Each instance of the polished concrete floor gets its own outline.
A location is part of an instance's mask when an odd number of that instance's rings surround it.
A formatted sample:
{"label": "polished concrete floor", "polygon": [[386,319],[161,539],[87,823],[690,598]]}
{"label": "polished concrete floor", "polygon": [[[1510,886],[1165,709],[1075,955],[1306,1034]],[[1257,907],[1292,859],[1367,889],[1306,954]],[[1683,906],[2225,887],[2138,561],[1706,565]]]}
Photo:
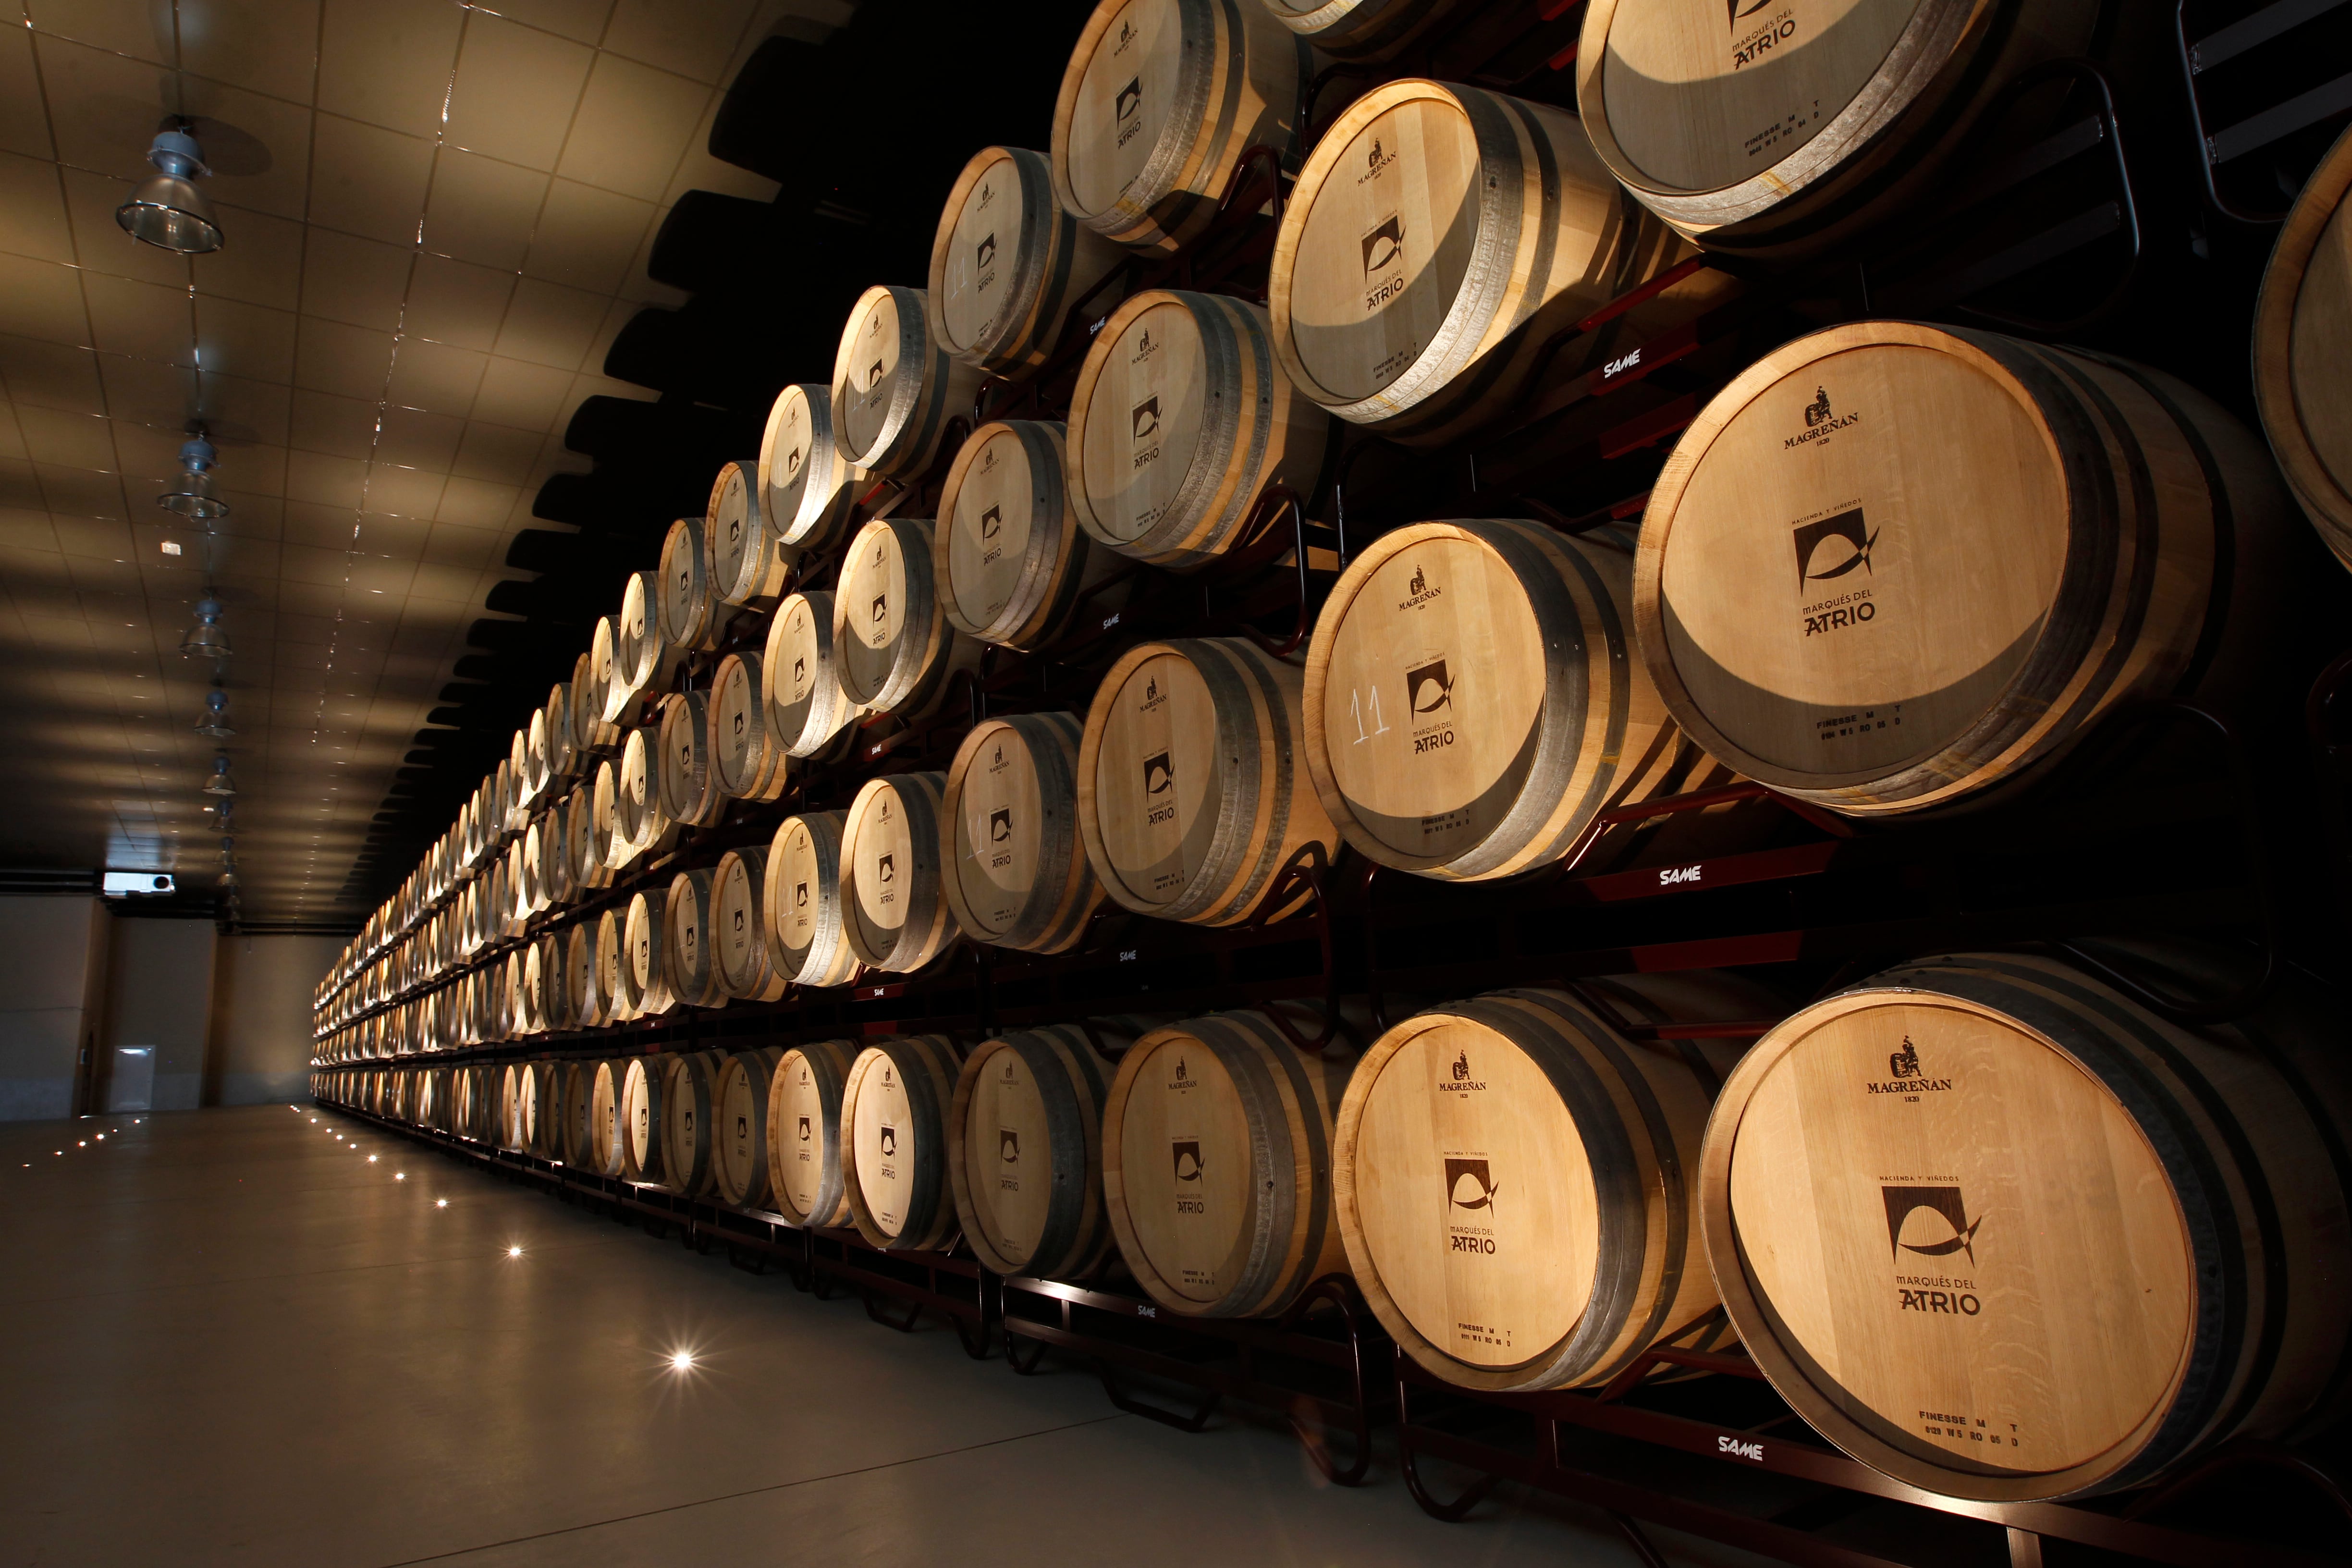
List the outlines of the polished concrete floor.
{"label": "polished concrete floor", "polygon": [[[1027,1380],[967,1359],[944,1328],[903,1336],[870,1323],[855,1299],[825,1302],[501,1181],[349,1118],[278,1106],[0,1128],[0,1564],[572,1565],[792,1563],[1174,1565],[1633,1564],[1603,1518],[1545,1500],[1500,1497],[1465,1525],[1438,1524],[1414,1508],[1390,1459],[1355,1490],[1320,1484],[1286,1433],[1223,1416],[1195,1436],[1114,1412],[1095,1380],[1070,1367]],[[1725,1554],[1669,1538],[1678,1561],[1724,1564]]]}

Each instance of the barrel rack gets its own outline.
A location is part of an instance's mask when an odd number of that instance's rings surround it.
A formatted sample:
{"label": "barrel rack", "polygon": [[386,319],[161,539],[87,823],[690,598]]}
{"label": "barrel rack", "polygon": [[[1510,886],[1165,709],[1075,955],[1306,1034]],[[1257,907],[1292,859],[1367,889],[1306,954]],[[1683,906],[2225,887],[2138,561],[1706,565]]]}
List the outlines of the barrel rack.
{"label": "barrel rack", "polygon": [[[1323,1278],[1279,1321],[1181,1319],[1114,1285],[995,1276],[965,1253],[884,1252],[848,1229],[791,1228],[780,1215],[746,1213],[339,1106],[330,1112],[358,1119],[500,1175],[761,1273],[781,1266],[796,1289],[823,1300],[855,1291],[876,1323],[911,1333],[926,1313],[948,1323],[972,1361],[1003,1357],[1015,1375],[1038,1375],[1049,1350],[1097,1376],[1114,1407],[1190,1433],[1202,1432],[1228,1400],[1282,1419],[1324,1479],[1350,1488],[1370,1480],[1382,1431],[1392,1429],[1396,1467],[1416,1503],[1435,1519],[1459,1523],[1507,1479],[1603,1511],[1648,1568],[1666,1568],[1670,1559],[1644,1527],[1676,1531],[1810,1568],[2042,1568],[2045,1540],[2184,1568],[2318,1568],[2341,1559],[2271,1541],[2239,1539],[2156,1521],[2258,1474],[2277,1481],[2321,1529],[2352,1530],[2352,1504],[2337,1479],[2305,1457],[2265,1443],[2228,1445],[2169,1486],[2079,1504],[1980,1503],[1944,1498],[1895,1481],[1829,1447],[1778,1397],[1747,1357],[1661,1348],[1643,1353],[1602,1389],[1489,1394],[1443,1384],[1395,1351],[1345,1275]],[[1432,1462],[1473,1473],[1447,1498]],[[1667,1368],[1716,1375],[1659,1381],[1652,1374]],[[1171,1410],[1164,1397],[1189,1390],[1193,1407]]]}

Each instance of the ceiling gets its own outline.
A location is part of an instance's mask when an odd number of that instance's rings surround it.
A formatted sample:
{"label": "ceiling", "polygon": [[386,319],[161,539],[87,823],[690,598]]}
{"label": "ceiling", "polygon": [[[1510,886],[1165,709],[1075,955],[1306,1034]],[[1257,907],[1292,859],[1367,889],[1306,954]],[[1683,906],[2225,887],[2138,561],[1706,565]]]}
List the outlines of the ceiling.
{"label": "ceiling", "polygon": [[[215,743],[194,733],[214,668],[176,652],[209,578],[226,609],[236,865],[248,923],[349,925],[381,894],[347,879],[378,809],[500,583],[528,575],[505,564],[543,480],[590,467],[562,437],[583,398],[652,395],[601,374],[610,343],[638,310],[688,300],[646,270],[656,231],[673,204],[693,187],[765,201],[777,186],[704,151],[724,86],[769,35],[818,41],[851,16],[840,0],[0,0],[0,689],[15,752],[10,809],[0,820],[0,866],[172,870],[209,890],[220,869],[219,828],[202,808]],[[194,121],[226,245],[192,261],[136,243],[113,223],[154,132],[174,113]],[[209,428],[231,511],[208,535],[156,506],[192,418]]]}

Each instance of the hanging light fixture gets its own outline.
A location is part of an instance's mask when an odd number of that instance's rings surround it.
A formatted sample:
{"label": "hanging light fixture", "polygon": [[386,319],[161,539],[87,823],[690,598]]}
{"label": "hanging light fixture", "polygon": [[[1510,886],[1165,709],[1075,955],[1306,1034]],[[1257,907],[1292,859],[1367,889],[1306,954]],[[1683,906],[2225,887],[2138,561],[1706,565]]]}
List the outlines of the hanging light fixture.
{"label": "hanging light fixture", "polygon": [[206,712],[194,728],[196,734],[217,740],[234,737],[236,731],[228,724],[226,714],[228,700],[226,691],[217,686],[210,689],[205,700]]}
{"label": "hanging light fixture", "polygon": [[217,451],[200,429],[180,449],[182,470],[174,488],[158,497],[159,504],[166,510],[194,520],[207,521],[228,515],[232,508],[219,496],[216,481],[210,470],[217,464]]}
{"label": "hanging light fixture", "polygon": [[219,623],[223,606],[208,594],[195,607],[198,624],[184,635],[179,649],[184,656],[225,658],[232,654],[231,647]]}
{"label": "hanging light fixture", "polygon": [[203,254],[219,249],[224,240],[210,204],[194,180],[210,172],[203,162],[198,142],[183,128],[158,132],[147,157],[159,172],[142,183],[116,213],[117,223],[136,239],[179,254]]}
{"label": "hanging light fixture", "polygon": [[223,872],[216,880],[215,886],[224,889],[234,889],[238,884],[233,868]]}
{"label": "hanging light fixture", "polygon": [[204,793],[219,796],[230,796],[237,794],[230,775],[230,760],[223,753],[215,758],[214,775],[204,784]]}

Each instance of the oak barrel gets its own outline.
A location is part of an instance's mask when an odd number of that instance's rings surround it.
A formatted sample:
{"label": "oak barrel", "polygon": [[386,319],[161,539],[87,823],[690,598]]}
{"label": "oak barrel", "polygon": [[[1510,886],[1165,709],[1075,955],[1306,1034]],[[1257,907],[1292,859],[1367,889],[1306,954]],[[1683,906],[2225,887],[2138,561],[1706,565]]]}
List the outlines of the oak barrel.
{"label": "oak barrel", "polygon": [[649,725],[629,731],[615,773],[614,819],[616,858],[625,847],[631,860],[651,860],[664,854],[677,842],[681,824],[666,811],[661,802],[661,734],[657,726]]}
{"label": "oak barrel", "polygon": [[721,464],[708,502],[704,525],[709,556],[711,593],[723,605],[739,606],[773,600],[782,593],[801,552],[781,541],[777,525],[768,511],[757,458]]}
{"label": "oak barrel", "polygon": [[1260,0],[1267,11],[1320,53],[1338,60],[1358,61],[1387,58],[1406,47],[1434,23],[1456,13],[1461,0]]}
{"label": "oak barrel", "polygon": [[1065,73],[1055,110],[1050,147],[1054,189],[1062,207],[1096,233],[1134,248],[1172,251],[1207,227],[1244,151],[1260,143],[1278,150],[1286,168],[1296,168],[1299,88],[1312,71],[1307,46],[1255,0],[1103,0],[1086,25]]}
{"label": "oak barrel", "polygon": [[832,646],[834,672],[847,700],[870,712],[897,714],[911,722],[928,716],[952,696],[951,675],[976,668],[985,647],[948,622],[935,578],[934,541],[937,524],[929,520],[891,517],[873,519],[859,531],[845,555],[833,602]]}
{"label": "oak barrel", "polygon": [[593,1062],[573,1061],[562,1066],[564,1081],[563,1163],[578,1167],[592,1167],[595,1153],[593,1099],[596,1067]]}
{"label": "oak barrel", "polygon": [[789,595],[777,608],[761,657],[762,698],[771,729],[788,757],[809,758],[824,752],[866,711],[844,691],[836,671],[834,636],[834,595],[829,590]]}
{"label": "oak barrel", "polygon": [[1651,492],[1635,562],[1634,624],[1642,657],[1675,721],[1724,765],[1799,797],[1855,816],[1905,813],[1959,802],[2064,751],[2118,704],[2197,690],[2259,644],[2261,605],[2278,590],[2271,555],[2293,531],[2275,471],[2256,438],[2202,395],[2157,372],[2103,356],[1956,329],[1872,321],[1817,331],[1769,353],[1710,401],[1681,438]]}
{"label": "oak barrel", "polygon": [[858,973],[858,959],[846,936],[842,853],[845,812],[804,812],[783,821],[770,846],[761,885],[762,934],[771,968],[791,984],[822,988],[845,984]]}
{"label": "oak barrel", "polygon": [[674,1053],[664,1059],[664,1183],[671,1191],[691,1196],[708,1195],[717,1191],[715,1121],[719,1078],[728,1058],[715,1050]]}
{"label": "oak barrel", "polygon": [[966,735],[946,773],[940,808],[947,841],[943,891],[957,925],[978,942],[1041,952],[1065,952],[1083,939],[1089,919],[1107,896],[1088,858],[1078,824],[1076,775],[1083,721],[1070,712],[1011,716],[985,721]]}
{"label": "oak barrel", "polygon": [[1579,321],[1695,254],[1687,242],[1630,197],[1602,164],[1578,121],[1564,111],[1465,85],[1407,79],[1376,87],[1347,108],[1307,160],[1285,214],[1272,260],[1268,294],[1272,342],[1286,377],[1307,398],[1385,438],[1433,447],[1510,413],[1536,374],[1576,374],[1696,310],[1725,286],[1719,273],[1701,272],[1604,329],[1557,342]]}
{"label": "oak barrel", "polygon": [[656,1184],[664,1181],[664,1136],[666,1121],[664,1057],[646,1056],[628,1059],[624,1079],[624,1179],[635,1183]]}
{"label": "oak barrel", "polygon": [[1299,1052],[1263,1014],[1242,1010],[1152,1029],[1124,1052],[1102,1113],[1104,1199],[1119,1251],[1135,1278],[1156,1301],[1180,1315],[1250,1318],[1281,1313],[1313,1280],[1347,1266],[1332,1204],[1333,1119],[1352,1064]]}
{"label": "oak barrel", "polygon": [[1119,1020],[1090,1019],[1082,1024],[1052,1026],[986,1038],[964,1060],[947,1118],[949,1168],[961,1230],[984,1267],[999,1274],[1076,1281],[1095,1273],[1114,1245],[1102,1194],[1102,1113],[1115,1066],[1104,1055],[1129,1047],[1138,1030]]}
{"label": "oak barrel", "polygon": [[1968,142],[1967,173],[1992,166],[2019,149],[2002,134],[1971,142],[1993,101],[2014,78],[2045,62],[2099,52],[2103,6],[2095,0],[1864,0],[1827,13],[1711,0],[1591,0],[1576,53],[1578,113],[1604,163],[1639,199],[1708,247],[1781,257],[1801,256],[1899,216],[1906,205],[1949,195],[1955,181],[1948,161]]}
{"label": "oak barrel", "polygon": [[625,1170],[626,1114],[626,1060],[616,1058],[594,1063],[591,1092],[592,1149],[586,1165],[597,1173],[612,1179],[623,1176]]}
{"label": "oak barrel", "polygon": [[959,175],[943,208],[930,254],[926,300],[931,335],[952,357],[994,375],[1019,376],[1041,366],[1062,337],[1070,312],[1083,301],[1098,308],[1114,298],[1097,287],[1128,258],[1123,248],[1081,225],[1055,198],[1049,157],[1023,148],[987,147],[974,154]]}
{"label": "oak barrel", "polygon": [[714,874],[707,868],[677,873],[670,884],[665,919],[666,969],[671,987],[681,1005],[700,1007],[720,1006],[729,999],[721,986],[712,936]]}
{"label": "oak barrel", "polygon": [[628,977],[624,986],[636,1013],[643,1016],[666,1014],[681,1004],[672,967],[668,934],[671,886],[656,884],[632,895],[626,910],[623,943]]}
{"label": "oak barrel", "polygon": [[1716,1040],[1630,1040],[1625,1026],[1776,1020],[1786,1009],[1773,997],[1729,975],[1703,972],[1587,982],[1578,991],[1507,990],[1428,1010],[1389,1029],[1358,1064],[1337,1117],[1335,1201],[1352,1272],[1390,1336],[1424,1368],[1455,1384],[1505,1393],[1607,1383],[1654,1345],[1716,1351],[1731,1342],[1697,1228],[1697,1161],[1710,1105],[1741,1047]]}
{"label": "oak barrel", "polygon": [[597,921],[584,921],[570,928],[565,939],[565,984],[571,994],[570,1008],[574,1027],[596,1028],[608,1021],[611,998],[602,986],[596,950]]}
{"label": "oak barrel", "polygon": [[707,700],[710,763],[719,792],[729,798],[767,801],[780,796],[787,783],[789,757],[770,727],[763,692],[763,667],[761,654],[746,651],[728,654],[716,669]]}
{"label": "oak barrel", "polygon": [[950,358],[926,321],[925,289],[875,284],[861,296],[841,332],[830,391],[833,432],[841,457],[851,465],[885,477],[911,479],[929,468],[951,420],[972,405],[982,377],[975,368]]}
{"label": "oak barrel", "polygon": [[661,580],[657,570],[632,574],[626,581],[615,631],[614,677],[607,701],[608,714],[617,724],[630,724],[639,701],[657,697],[668,689],[686,651],[664,637],[660,622]]}
{"label": "oak barrel", "polygon": [[719,985],[727,997],[747,1000],[775,1000],[784,995],[788,982],[770,963],[765,935],[763,905],[768,847],[748,846],[726,853],[711,874],[711,946]]}
{"label": "oak barrel", "polygon": [[728,1205],[740,1208],[766,1209],[772,1205],[767,1122],[773,1071],[782,1054],[782,1047],[771,1046],[736,1053],[727,1058],[719,1077],[716,1104],[714,1176],[719,1195]]}
{"label": "oak barrel", "polygon": [[[1078,822],[1090,862],[1110,898],[1139,913],[1199,924],[1227,925],[1248,920],[1276,887],[1286,866],[1315,844],[1327,862],[1339,837],[1302,766],[1301,672],[1242,638],[1145,642],[1122,656],[1105,675],[1087,719],[1077,766]],[[1284,894],[1285,908],[1307,895],[1302,888]]]}
{"label": "oak barrel", "polygon": [[949,1176],[948,1110],[952,1100],[960,1065],[956,1046],[947,1036],[889,1037],[869,1044],[856,1056],[844,1085],[841,1110],[841,1158],[845,1192],[856,1229],[871,1245],[887,1249],[944,1250],[957,1234],[957,1215]]}
{"label": "oak barrel", "polygon": [[782,548],[805,552],[828,544],[850,515],[856,499],[867,481],[865,472],[844,456],[835,437],[830,389],[823,384],[795,384],[784,386],[771,407],[758,462],[758,479],[765,518],[771,521]]}
{"label": "oak barrel", "polygon": [[875,777],[861,787],[843,823],[839,856],[843,932],[857,960],[876,969],[904,973],[920,969],[953,944],[961,932],[943,885],[950,873],[941,831],[945,773],[919,773]]}
{"label": "oak barrel", "polygon": [[2257,306],[2253,342],[2254,387],[2262,423],[2291,490],[2337,558],[2352,567],[2352,392],[2346,388],[2345,365],[2352,360],[2352,129],[2347,129],[2310,175],[2274,242]]}
{"label": "oak barrel", "polygon": [[627,905],[603,910],[596,921],[595,951],[599,987],[607,1002],[606,1023],[621,1023],[641,1016],[643,1000],[630,951]]}
{"label": "oak barrel", "polygon": [[1052,640],[1070,618],[1080,593],[1125,565],[1120,556],[1097,547],[1077,522],[1065,480],[1066,429],[1058,422],[1005,421],[981,426],[961,448],[944,480],[932,539],[935,591],[950,626],[983,642],[1026,649]]}
{"label": "oak barrel", "polygon": [[690,517],[674,521],[665,539],[659,561],[657,617],[663,642],[684,652],[714,649],[723,642],[736,613],[734,605],[719,599],[712,573],[711,554],[705,518]]}
{"label": "oak barrel", "polygon": [[590,672],[589,690],[595,705],[586,715],[585,731],[594,748],[608,749],[617,742],[619,715],[635,695],[620,682],[620,633],[617,615],[600,616],[592,629],[589,652]]}
{"label": "oak barrel", "polygon": [[851,1222],[841,1153],[843,1090],[859,1047],[849,1040],[806,1042],[784,1050],[772,1076],[767,1118],[771,1189],[777,1211],[797,1226],[832,1227]]}
{"label": "oak barrel", "polygon": [[681,827],[712,826],[723,816],[728,797],[719,786],[711,746],[708,691],[690,690],[665,696],[659,709],[657,791],[662,814]]}
{"label": "oak barrel", "polygon": [[1326,601],[1307,652],[1302,702],[1306,762],[1322,805],[1348,843],[1375,862],[1448,880],[1507,877],[1566,855],[1599,811],[1685,788],[1710,763],[1680,738],[1632,645],[1633,529],[1608,526],[1569,537],[1531,521],[1467,520],[1417,523],[1383,534],[1356,556]]}
{"label": "oak barrel", "polygon": [[1240,542],[1262,491],[1277,483],[1306,498],[1314,489],[1332,430],[1329,415],[1291,384],[1276,357],[1265,310],[1229,297],[1152,289],[1129,298],[1097,332],[1073,390],[1066,436],[1066,464],[1071,500],[1082,527],[1096,540],[1123,555],[1174,570],[1198,569]]}
{"label": "oak barrel", "polygon": [[[2116,1490],[2157,1479],[2223,1437],[2288,1437],[2341,1415],[2347,1387],[2342,1280],[2352,1265],[2352,1180],[2343,1138],[2352,1110],[2340,1050],[2340,1003],[2289,991],[2240,1023],[2197,1031],[2168,1023],[2075,965],[2041,956],[1960,953],[1905,964],[1796,1014],[1759,1042],[1727,1079],[1707,1130],[1700,1182],[1706,1241],[1733,1324],[1775,1387],[1824,1437],[1888,1475],[1948,1497],[2011,1502]],[[2158,954],[2166,989],[2206,984],[2197,957]]]}

